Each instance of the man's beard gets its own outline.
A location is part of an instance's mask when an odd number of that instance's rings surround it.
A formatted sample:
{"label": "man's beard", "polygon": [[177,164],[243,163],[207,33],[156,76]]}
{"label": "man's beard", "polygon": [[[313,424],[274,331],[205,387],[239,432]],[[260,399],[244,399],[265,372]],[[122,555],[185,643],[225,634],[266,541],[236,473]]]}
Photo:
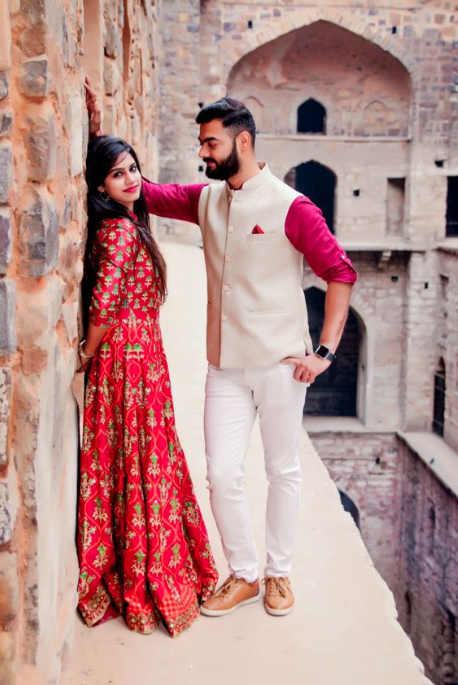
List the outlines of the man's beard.
{"label": "man's beard", "polygon": [[204,159],[205,162],[211,161],[214,162],[214,167],[209,167],[207,164],[206,172],[206,176],[211,179],[226,181],[240,171],[240,162],[237,151],[236,143],[234,139],[232,151],[223,161],[219,162],[209,157]]}

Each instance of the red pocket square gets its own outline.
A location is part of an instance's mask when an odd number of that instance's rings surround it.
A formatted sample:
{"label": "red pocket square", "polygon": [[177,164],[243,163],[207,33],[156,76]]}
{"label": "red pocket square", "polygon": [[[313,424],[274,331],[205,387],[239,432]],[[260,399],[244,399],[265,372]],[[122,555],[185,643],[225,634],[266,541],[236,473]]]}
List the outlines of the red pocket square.
{"label": "red pocket square", "polygon": [[260,226],[256,224],[252,231],[252,234],[264,234],[264,232],[260,227]]}

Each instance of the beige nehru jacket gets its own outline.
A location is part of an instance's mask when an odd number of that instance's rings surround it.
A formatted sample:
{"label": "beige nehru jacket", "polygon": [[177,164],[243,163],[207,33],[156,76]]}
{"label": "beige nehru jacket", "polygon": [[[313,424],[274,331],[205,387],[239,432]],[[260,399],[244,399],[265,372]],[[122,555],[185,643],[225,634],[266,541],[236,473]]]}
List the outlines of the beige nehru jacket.
{"label": "beige nehru jacket", "polygon": [[[223,368],[263,367],[278,363],[287,356],[303,356],[306,349],[312,352],[312,343],[309,332],[304,294],[301,286],[303,273],[303,255],[295,249],[284,233],[285,221],[291,205],[300,194],[273,176],[265,164],[259,174],[245,182],[241,190],[233,191],[224,183],[207,185],[201,192],[198,208],[199,223],[203,237],[208,286],[207,356],[212,365]],[[263,234],[252,234],[253,229],[257,224],[262,228]]]}

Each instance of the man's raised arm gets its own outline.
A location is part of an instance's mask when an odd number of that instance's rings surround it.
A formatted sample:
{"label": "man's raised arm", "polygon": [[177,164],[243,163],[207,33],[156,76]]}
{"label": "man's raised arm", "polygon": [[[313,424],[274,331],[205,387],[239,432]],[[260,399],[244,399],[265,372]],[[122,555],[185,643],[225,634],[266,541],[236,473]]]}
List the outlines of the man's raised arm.
{"label": "man's raised arm", "polygon": [[[187,185],[171,184],[156,184],[143,177],[142,189],[147,203],[149,213],[161,217],[185,221],[198,224],[198,205],[201,191],[208,184],[191,184]],[[89,136],[91,140],[103,135],[101,116],[101,108],[98,102],[96,93],[92,87],[89,79],[87,76],[85,80],[86,99],[89,121]]]}
{"label": "man's raised arm", "polygon": [[190,222],[198,225],[198,207],[200,195],[206,184],[190,184],[186,185],[172,184],[157,184],[143,178],[143,191],[147,204],[149,213],[157,216]]}

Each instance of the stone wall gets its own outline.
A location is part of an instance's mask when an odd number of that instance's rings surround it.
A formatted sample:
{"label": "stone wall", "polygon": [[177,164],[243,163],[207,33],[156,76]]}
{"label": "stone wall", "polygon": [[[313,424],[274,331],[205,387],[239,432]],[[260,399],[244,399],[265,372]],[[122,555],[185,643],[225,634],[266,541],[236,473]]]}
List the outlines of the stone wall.
{"label": "stone wall", "polygon": [[377,569],[393,591],[398,581],[398,561],[401,552],[399,530],[401,469],[399,455],[399,447],[394,433],[364,433],[334,432],[311,433],[312,442],[320,455],[337,487],[351,499],[359,511],[361,536]]}
{"label": "stone wall", "polygon": [[437,251],[437,263],[438,279],[436,291],[436,312],[437,320],[435,340],[435,352],[434,367],[430,370],[432,375],[437,369],[441,359],[444,361],[446,376],[446,388],[444,434],[444,439],[458,452],[458,312],[458,244],[454,249],[445,247]]}
{"label": "stone wall", "polygon": [[63,0],[11,0],[0,4],[0,631],[0,683],[58,682],[61,659],[71,638],[76,602],[77,563],[74,543],[77,493],[78,415],[74,391],[81,400],[81,377],[73,384],[78,336],[78,311],[85,223],[83,167],[87,137],[83,84],[85,72],[90,74],[104,101],[105,132],[121,134],[138,146],[145,173],[155,174],[157,84],[154,69],[158,44],[154,3],[137,0]]}
{"label": "stone wall", "polygon": [[[413,476],[418,488],[442,487],[424,465],[413,474],[414,454],[407,458],[395,437],[396,431],[432,431],[435,373],[442,363],[446,374],[444,441],[458,450],[458,240],[446,237],[447,178],[458,175],[458,81],[454,58],[458,37],[453,7],[447,0],[367,2],[282,0],[204,1],[200,4],[199,31],[200,65],[199,100],[206,104],[228,93],[245,100],[258,122],[257,154],[279,178],[294,179],[298,167],[313,160],[335,177],[334,230],[360,274],[351,299],[360,334],[356,415],[362,425],[357,432],[349,428],[342,436],[337,427],[319,437],[314,433],[315,443],[340,488],[354,500],[360,510],[362,534],[379,569],[392,586],[408,567],[401,563],[402,545],[408,545],[413,528],[428,525],[423,519],[401,528],[400,517],[403,488]],[[188,85],[196,65],[186,57],[162,68],[161,79],[181,97],[182,109],[173,119],[174,135],[180,139],[180,148],[162,147],[167,156],[168,179],[181,180],[184,147],[196,161],[195,90]],[[434,636],[442,610],[433,592],[429,610],[437,603],[434,621],[418,613],[425,633],[413,632],[415,646],[421,656],[427,653],[428,671],[440,680],[440,632]],[[297,107],[312,97],[326,108],[326,134],[297,134]],[[440,577],[439,558],[416,576],[416,593],[429,592],[427,573]],[[189,228],[167,224],[168,237],[189,240]],[[326,286],[307,268],[303,288]],[[444,508],[457,505],[453,492],[442,490]],[[203,170],[196,164],[192,181],[205,181]],[[189,0],[173,3],[178,11],[188,11]],[[450,638],[450,621],[446,640],[458,642],[457,632]],[[417,545],[410,558],[424,553]]]}
{"label": "stone wall", "polygon": [[[458,670],[457,630],[458,610],[458,503],[455,493],[437,478],[424,462],[403,439],[393,433],[333,432],[312,432],[312,441],[339,490],[351,498],[359,513],[361,535],[374,563],[394,594],[401,624],[412,639],[417,655],[425,666],[427,675],[436,683],[455,683]],[[434,458],[440,460],[441,455],[435,453]]]}
{"label": "stone wall", "polygon": [[398,577],[393,589],[401,623],[412,639],[418,655],[424,664],[427,672],[435,683],[451,684],[456,682],[458,671],[458,517],[458,502],[456,496],[434,476],[428,467],[408,446],[403,440],[398,440],[399,462],[402,473],[398,512],[400,535]]}

